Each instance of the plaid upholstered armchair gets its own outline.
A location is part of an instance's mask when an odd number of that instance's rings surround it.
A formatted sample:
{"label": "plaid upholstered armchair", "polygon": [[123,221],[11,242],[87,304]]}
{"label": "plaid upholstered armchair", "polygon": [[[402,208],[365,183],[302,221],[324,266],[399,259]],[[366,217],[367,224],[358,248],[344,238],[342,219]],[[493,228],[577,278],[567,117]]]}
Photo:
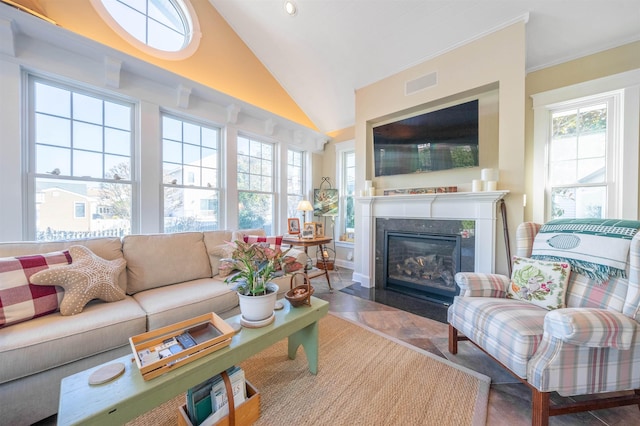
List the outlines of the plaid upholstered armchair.
{"label": "plaid upholstered armchair", "polygon": [[[461,291],[448,310],[449,332],[449,352],[456,354],[459,340],[469,340],[508,369],[532,389],[532,425],[547,425],[551,416],[625,405],[640,404],[640,255],[640,223],[633,221],[616,221],[564,220],[546,224],[522,223],[517,230],[517,249],[511,277],[496,274],[460,273],[455,276]],[[561,405],[550,404],[550,393],[554,391],[563,396],[615,393]]]}

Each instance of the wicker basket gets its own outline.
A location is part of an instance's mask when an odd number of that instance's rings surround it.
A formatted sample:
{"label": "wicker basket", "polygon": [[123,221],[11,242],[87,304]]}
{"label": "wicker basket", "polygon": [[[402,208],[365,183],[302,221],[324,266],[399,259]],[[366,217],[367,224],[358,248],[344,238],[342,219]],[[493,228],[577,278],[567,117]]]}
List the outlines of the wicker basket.
{"label": "wicker basket", "polygon": [[[305,304],[310,305],[310,296],[314,294],[314,289],[311,285],[309,280],[306,274],[301,274],[304,278],[304,284],[293,287],[293,282],[294,284],[296,274],[292,274],[290,283],[291,288],[286,294],[285,292],[285,297],[290,303],[293,307],[297,307],[301,306]],[[299,291],[303,289],[307,291]]]}

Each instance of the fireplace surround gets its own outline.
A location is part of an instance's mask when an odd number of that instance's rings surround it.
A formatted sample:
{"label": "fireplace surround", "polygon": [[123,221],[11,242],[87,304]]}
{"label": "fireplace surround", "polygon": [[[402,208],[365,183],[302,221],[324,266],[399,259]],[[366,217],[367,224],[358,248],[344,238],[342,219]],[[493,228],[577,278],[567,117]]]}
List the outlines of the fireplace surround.
{"label": "fireplace surround", "polygon": [[[435,234],[441,234],[444,225],[459,229],[451,234],[469,231],[469,223],[473,223],[473,239],[461,238],[468,244],[473,243],[474,256],[471,264],[465,264],[465,270],[490,273],[495,272],[497,235],[496,228],[498,214],[497,203],[507,195],[509,191],[492,191],[490,192],[468,192],[425,194],[409,194],[385,196],[368,196],[356,198],[356,233],[355,258],[353,280],[368,288],[376,287],[376,277],[382,275],[382,263],[378,253],[382,243],[377,238],[377,224],[379,220],[427,220],[428,225],[421,225],[427,234],[431,228]],[[400,231],[406,229],[394,229]]]}

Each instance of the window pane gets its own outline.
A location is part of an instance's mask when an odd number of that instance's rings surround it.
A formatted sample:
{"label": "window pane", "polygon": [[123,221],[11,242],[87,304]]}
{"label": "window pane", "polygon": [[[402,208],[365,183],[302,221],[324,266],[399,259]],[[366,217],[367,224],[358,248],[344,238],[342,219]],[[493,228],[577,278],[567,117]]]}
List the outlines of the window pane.
{"label": "window pane", "polygon": [[126,131],[107,128],[105,128],[105,152],[114,153],[112,154],[130,155],[131,139],[131,133]]}
{"label": "window pane", "polygon": [[175,184],[182,185],[182,166],[178,164],[165,162],[163,164],[163,183],[168,184]]}
{"label": "window pane", "polygon": [[163,139],[163,158],[165,161],[178,162],[182,163],[182,144],[177,142],[169,141],[171,140]]}
{"label": "window pane", "polygon": [[131,179],[130,170],[130,158],[124,156],[104,155],[105,165],[105,178],[114,179],[112,178],[118,179],[129,180]]}
{"label": "window pane", "polygon": [[73,119],[101,125],[103,124],[103,114],[102,110],[103,104],[103,100],[77,93],[73,93]]}
{"label": "window pane", "polygon": [[592,187],[552,188],[552,218],[604,218],[605,213],[606,193],[606,187],[602,186]]}
{"label": "window pane", "polygon": [[204,231],[217,230],[219,223],[218,215],[219,203],[219,194],[217,190],[165,187],[164,190],[164,232],[168,233],[190,231]]}
{"label": "window pane", "polygon": [[102,151],[102,128],[104,127],[80,122],[74,122],[73,127],[73,145],[75,149],[81,149],[97,151]]}
{"label": "window pane", "polygon": [[71,117],[71,93],[67,90],[38,83],[34,84],[35,94],[35,111],[52,115],[69,118]]}
{"label": "window pane", "polygon": [[239,192],[239,225],[240,229],[262,228],[270,236],[273,232],[272,222],[273,210],[273,195],[269,194],[260,194],[245,192]]}
{"label": "window pane", "polygon": [[67,119],[49,116],[40,114],[36,114],[35,119],[35,139],[36,143],[67,147],[71,147],[71,121]]}
{"label": "window pane", "polygon": [[184,158],[183,160],[184,164],[190,164],[188,165],[199,166],[200,164],[201,152],[199,146],[190,145],[185,143],[183,146],[183,152]]}
{"label": "window pane", "polygon": [[73,176],[80,177],[84,177],[103,178],[103,171],[102,154],[84,151],[74,150],[73,155]]}
{"label": "window pane", "polygon": [[184,47],[186,39],[183,35],[153,20],[148,20],[148,38],[147,43],[148,45],[157,49],[172,52],[181,50]]}
{"label": "window pane", "polygon": [[104,122],[105,126],[113,127],[118,129],[130,131],[131,129],[131,107],[110,102],[105,102],[104,106],[105,110],[105,117]]}
{"label": "window pane", "polygon": [[37,145],[36,148],[36,173],[41,174],[56,172],[54,174],[70,176],[71,174],[71,149],[60,148]]}
{"label": "window pane", "polygon": [[175,141],[182,141],[182,122],[176,119],[170,118],[172,117],[163,116],[162,123],[162,128],[163,138],[167,139],[171,139]]}
{"label": "window pane", "polygon": [[131,233],[131,184],[68,181],[57,179],[38,178],[35,183],[36,189],[36,239],[40,241],[44,240],[51,241],[55,240],[105,236],[113,236],[120,237]]}

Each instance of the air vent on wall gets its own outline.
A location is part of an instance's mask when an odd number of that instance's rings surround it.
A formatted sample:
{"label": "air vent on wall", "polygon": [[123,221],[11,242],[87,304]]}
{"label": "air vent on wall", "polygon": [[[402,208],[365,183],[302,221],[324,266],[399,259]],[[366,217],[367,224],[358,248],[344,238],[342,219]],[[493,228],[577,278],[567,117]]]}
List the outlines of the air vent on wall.
{"label": "air vent on wall", "polygon": [[406,81],[405,86],[405,95],[410,95],[427,88],[433,86],[437,85],[437,72],[433,72],[412,80]]}

